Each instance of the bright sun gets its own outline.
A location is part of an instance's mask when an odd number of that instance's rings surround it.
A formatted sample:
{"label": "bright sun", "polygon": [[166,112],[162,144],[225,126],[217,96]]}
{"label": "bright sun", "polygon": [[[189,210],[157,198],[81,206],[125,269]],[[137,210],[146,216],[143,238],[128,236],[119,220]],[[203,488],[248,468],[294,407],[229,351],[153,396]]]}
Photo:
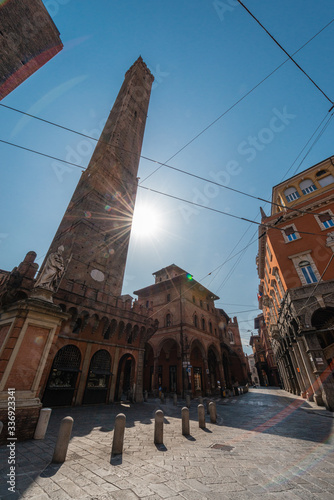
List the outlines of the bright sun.
{"label": "bright sun", "polygon": [[133,234],[137,237],[144,238],[153,237],[161,228],[161,219],[160,215],[154,206],[144,205],[137,205],[135,209],[133,218],[132,227]]}

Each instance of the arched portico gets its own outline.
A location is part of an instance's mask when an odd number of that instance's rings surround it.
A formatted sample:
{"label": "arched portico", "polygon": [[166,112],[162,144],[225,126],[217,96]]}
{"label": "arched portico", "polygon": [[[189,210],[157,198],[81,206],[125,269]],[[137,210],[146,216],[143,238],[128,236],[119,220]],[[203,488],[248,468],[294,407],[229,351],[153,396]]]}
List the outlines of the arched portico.
{"label": "arched portico", "polygon": [[80,349],[76,345],[69,344],[60,349],[55,356],[50,372],[42,400],[44,406],[68,406],[72,404],[75,392],[78,376],[80,371],[81,357]]}

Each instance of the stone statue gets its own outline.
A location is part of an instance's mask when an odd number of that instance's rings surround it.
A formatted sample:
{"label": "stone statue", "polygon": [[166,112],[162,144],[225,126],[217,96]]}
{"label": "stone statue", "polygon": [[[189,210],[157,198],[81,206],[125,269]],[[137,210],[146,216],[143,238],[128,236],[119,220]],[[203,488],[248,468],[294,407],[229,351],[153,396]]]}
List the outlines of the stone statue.
{"label": "stone statue", "polygon": [[35,287],[43,288],[51,291],[56,292],[59,286],[62,277],[64,272],[64,263],[62,255],[64,248],[61,244],[56,253],[51,253],[47,259],[45,266],[36,282]]}

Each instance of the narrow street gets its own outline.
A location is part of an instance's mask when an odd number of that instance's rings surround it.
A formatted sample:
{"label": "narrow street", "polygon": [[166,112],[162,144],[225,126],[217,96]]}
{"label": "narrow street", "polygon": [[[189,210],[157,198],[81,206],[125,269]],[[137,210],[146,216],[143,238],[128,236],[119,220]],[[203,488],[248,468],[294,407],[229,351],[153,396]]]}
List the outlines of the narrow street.
{"label": "narrow street", "polygon": [[[153,500],[160,499],[201,500],[261,498],[265,499],[334,499],[334,452],[333,413],[276,388],[258,388],[237,397],[216,400],[218,417],[218,424],[212,424],[206,415],[206,429],[199,429],[197,418],[197,400],[192,400],[190,411],[190,437],[181,436],[181,411],[184,401],[179,401],[176,408],[170,399],[162,406],[157,399],[147,403],[132,405],[70,407],[53,410],[45,441],[17,442],[16,493],[7,492],[8,485],[2,485],[2,499],[30,498],[37,500],[92,499],[97,500],[116,499],[121,500],[140,499]],[[74,418],[74,425],[66,462],[61,465],[50,465],[53,449],[61,419],[68,414]],[[113,424],[116,415],[122,411],[126,416],[126,425],[123,457],[110,463]],[[153,442],[154,413],[160,407],[165,413],[164,446],[155,446]],[[1,447],[1,477],[5,478],[8,471],[6,447]]]}

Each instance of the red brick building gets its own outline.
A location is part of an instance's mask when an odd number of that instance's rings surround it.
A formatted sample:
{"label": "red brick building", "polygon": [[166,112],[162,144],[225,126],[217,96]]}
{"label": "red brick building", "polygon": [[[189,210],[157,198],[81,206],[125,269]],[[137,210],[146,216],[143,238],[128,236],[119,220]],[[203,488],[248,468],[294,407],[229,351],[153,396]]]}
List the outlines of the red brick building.
{"label": "red brick building", "polygon": [[241,386],[247,383],[246,363],[243,352],[236,318],[232,321],[222,309],[216,308],[214,302],[219,298],[198,282],[188,272],[173,264],[154,273],[155,284],[134,292],[138,297],[138,306],[151,309],[150,317],[159,322],[159,328],[146,344],[144,368],[144,390],[155,393],[160,387],[163,392],[183,394],[190,392],[193,396],[219,393],[221,388],[232,388],[232,384],[238,381]]}
{"label": "red brick building", "polygon": [[63,46],[57,29],[41,0],[7,0],[0,3],[0,36],[1,40],[0,53],[0,100],[1,100],[58,53],[62,50]]}
{"label": "red brick building", "polygon": [[157,328],[150,316],[150,310],[121,296],[121,292],[137,186],[137,173],[153,77],[140,57],[128,71],[87,169],[82,175],[37,277],[34,251],[30,252],[21,264],[11,272],[1,271],[0,368],[0,419],[6,423],[7,407],[7,389],[14,387],[16,391],[17,438],[31,437],[42,402],[46,405],[60,405],[100,403],[128,398],[141,402],[143,396],[143,383],[142,378],[145,344]]}

